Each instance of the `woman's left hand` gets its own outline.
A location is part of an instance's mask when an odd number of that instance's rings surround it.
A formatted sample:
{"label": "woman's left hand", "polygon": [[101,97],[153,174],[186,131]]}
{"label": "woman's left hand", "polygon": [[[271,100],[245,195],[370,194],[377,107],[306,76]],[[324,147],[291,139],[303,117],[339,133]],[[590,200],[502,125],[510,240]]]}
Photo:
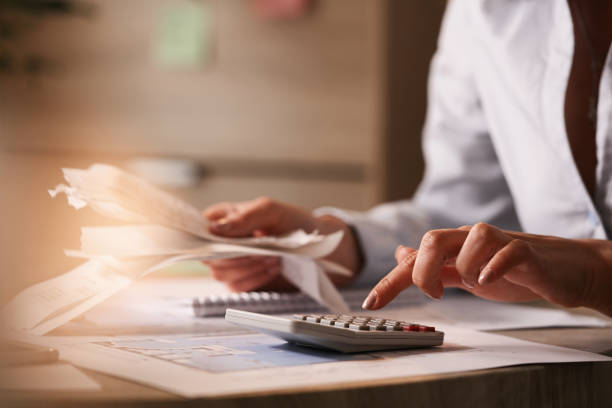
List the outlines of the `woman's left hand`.
{"label": "woman's left hand", "polygon": [[423,236],[419,249],[400,246],[396,251],[397,266],[376,285],[364,303],[365,309],[378,309],[386,305],[400,292],[414,283],[432,298],[441,299],[445,287],[461,287],[481,297],[504,301],[523,301],[541,298],[568,307],[587,306],[612,316],[612,246],[609,241],[584,239],[578,240],[505,231],[484,223],[480,223],[473,226],[429,231]]}

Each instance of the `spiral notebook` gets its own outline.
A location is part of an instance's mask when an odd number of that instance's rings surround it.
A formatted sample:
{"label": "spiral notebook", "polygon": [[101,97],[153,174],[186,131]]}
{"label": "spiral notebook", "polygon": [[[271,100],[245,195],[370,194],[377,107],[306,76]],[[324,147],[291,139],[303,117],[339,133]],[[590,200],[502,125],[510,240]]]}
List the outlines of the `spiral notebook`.
{"label": "spiral notebook", "polygon": [[[193,309],[196,316],[203,317],[223,316],[227,308],[235,309],[259,313],[278,314],[301,312],[325,312],[326,309],[311,298],[301,293],[253,292],[244,292],[220,295],[211,295],[193,299]],[[402,307],[421,303],[426,299],[422,292],[408,289],[402,292],[387,307]],[[342,290],[341,293],[349,307],[353,311],[360,310],[363,302],[371,289],[354,289]]]}

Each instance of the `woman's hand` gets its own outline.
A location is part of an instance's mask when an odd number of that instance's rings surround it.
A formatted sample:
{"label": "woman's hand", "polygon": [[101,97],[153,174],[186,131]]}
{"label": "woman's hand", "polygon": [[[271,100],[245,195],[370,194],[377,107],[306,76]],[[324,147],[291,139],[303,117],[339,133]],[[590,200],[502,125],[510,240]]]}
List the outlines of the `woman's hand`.
{"label": "woman's hand", "polygon": [[432,298],[441,299],[445,287],[461,287],[479,296],[489,299],[507,301],[523,301],[541,298],[567,307],[586,306],[612,316],[612,245],[609,241],[597,240],[576,240],[506,231],[482,223],[457,229],[431,230],[424,235],[418,250],[401,246],[396,251],[397,266],[378,283],[364,302],[365,309],[378,309],[386,305],[400,292],[414,283]]}
{"label": "woman's hand", "polygon": [[[353,277],[360,268],[360,254],[357,242],[350,228],[340,219],[330,216],[315,217],[307,210],[267,198],[259,198],[251,201],[232,203],[222,203],[211,206],[204,211],[204,215],[210,222],[210,231],[215,234],[227,237],[246,237],[284,234],[300,228],[308,232],[317,231],[322,234],[328,234],[340,230],[344,232],[343,238],[337,249],[325,259],[341,264],[353,272]],[[263,288],[277,290],[286,290],[292,288],[281,276],[282,265],[280,257],[268,256],[243,256],[245,257],[205,262],[211,267],[213,276],[235,291],[248,291]],[[353,278],[334,276],[329,277],[339,286],[347,283]]]}

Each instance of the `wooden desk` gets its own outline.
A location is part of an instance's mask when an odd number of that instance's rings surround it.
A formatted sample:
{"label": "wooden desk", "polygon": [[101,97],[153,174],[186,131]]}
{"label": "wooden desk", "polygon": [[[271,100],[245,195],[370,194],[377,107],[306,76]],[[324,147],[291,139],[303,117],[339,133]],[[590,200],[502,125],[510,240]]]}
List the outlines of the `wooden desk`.
{"label": "wooden desk", "polygon": [[[279,393],[223,398],[186,400],[173,395],[96,372],[85,371],[103,386],[103,392],[5,392],[0,397],[0,404],[3,408],[36,406],[59,407],[145,406],[150,407],[292,407],[354,407],[358,406],[379,407],[383,402],[385,406],[418,407],[422,406],[459,408],[464,407],[612,407],[612,362],[585,363],[538,364],[433,376],[409,377],[364,384],[357,383],[347,387],[320,387],[309,389],[290,389]],[[578,349],[612,356],[612,328],[574,328],[500,331],[496,333],[532,341]]]}

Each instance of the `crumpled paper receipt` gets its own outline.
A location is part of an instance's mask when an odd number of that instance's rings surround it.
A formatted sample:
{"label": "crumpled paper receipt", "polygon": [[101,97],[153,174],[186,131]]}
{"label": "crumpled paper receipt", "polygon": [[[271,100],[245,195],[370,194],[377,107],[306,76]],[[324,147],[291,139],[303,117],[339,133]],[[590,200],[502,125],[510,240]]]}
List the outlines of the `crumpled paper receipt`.
{"label": "crumpled paper receipt", "polygon": [[247,238],[223,238],[210,233],[206,221],[197,208],[141,179],[110,165],[96,164],[85,170],[63,169],[64,176],[68,184],[61,184],[48,192],[54,197],[63,192],[68,198],[68,203],[77,209],[87,206],[106,216],[131,223],[131,225],[112,227],[86,227],[82,229],[80,250],[66,250],[66,255],[88,259],[84,264],[58,277],[35,285],[21,292],[0,312],[0,324],[11,329],[24,330],[32,334],[42,335],[78,316],[129,285],[133,280],[174,263],[186,260],[208,260],[253,255],[278,256],[282,258],[282,275],[303,292],[333,311],[347,313],[349,309],[327,273],[350,275],[350,271],[340,265],[321,259],[335,250],[342,238],[342,231],[327,235],[298,230],[283,236],[271,236]]}
{"label": "crumpled paper receipt", "polygon": [[48,191],[53,198],[62,192],[67,195],[69,204],[77,209],[89,206],[102,215],[119,220],[130,222],[156,224],[195,235],[210,241],[252,246],[288,249],[296,249],[314,243],[323,241],[326,237],[315,232],[309,234],[300,229],[282,236],[270,236],[247,238],[226,238],[209,233],[209,224],[202,214],[200,210],[179,198],[159,189],[146,181],[112,166],[103,164],[95,164],[87,169],[62,169],[64,177],[69,185],[61,184]]}

